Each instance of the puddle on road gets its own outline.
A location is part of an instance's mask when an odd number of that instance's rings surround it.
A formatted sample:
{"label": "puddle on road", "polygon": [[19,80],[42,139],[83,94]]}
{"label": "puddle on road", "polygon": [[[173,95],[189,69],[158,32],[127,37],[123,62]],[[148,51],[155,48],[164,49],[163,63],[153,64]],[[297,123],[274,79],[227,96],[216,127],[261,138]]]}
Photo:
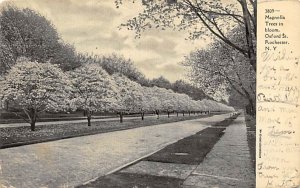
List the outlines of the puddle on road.
{"label": "puddle on road", "polygon": [[189,153],[174,153],[174,155],[183,156],[189,155]]}

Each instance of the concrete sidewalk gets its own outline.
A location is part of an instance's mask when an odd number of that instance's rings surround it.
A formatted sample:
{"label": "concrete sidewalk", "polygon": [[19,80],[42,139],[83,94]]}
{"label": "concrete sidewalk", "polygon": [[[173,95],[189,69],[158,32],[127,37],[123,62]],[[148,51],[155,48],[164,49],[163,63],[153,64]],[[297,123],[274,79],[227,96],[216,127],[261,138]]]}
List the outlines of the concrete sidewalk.
{"label": "concrete sidewalk", "polygon": [[251,161],[249,149],[247,141],[247,133],[245,121],[244,116],[240,115],[230,126],[226,128],[225,133],[204,160],[186,179],[183,184],[183,188],[203,188],[214,187],[223,188],[231,187],[244,188],[248,188],[255,187],[255,176],[253,166],[251,165]]}

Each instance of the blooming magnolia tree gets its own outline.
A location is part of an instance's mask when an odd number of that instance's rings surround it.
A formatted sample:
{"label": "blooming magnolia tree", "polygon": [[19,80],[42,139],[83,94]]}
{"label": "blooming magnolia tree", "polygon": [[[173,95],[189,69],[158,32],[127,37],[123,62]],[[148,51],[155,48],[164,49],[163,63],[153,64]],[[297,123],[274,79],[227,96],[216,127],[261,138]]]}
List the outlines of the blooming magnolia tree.
{"label": "blooming magnolia tree", "polygon": [[52,64],[48,63],[43,63],[31,62],[24,58],[20,58],[17,62],[8,72],[8,73],[1,82],[0,87],[1,92],[0,92],[2,103],[8,102],[13,105],[17,108],[23,110],[27,117],[31,126],[31,130],[34,131],[38,113],[45,111],[62,111],[68,109],[69,105],[70,83],[66,75],[56,66]]}
{"label": "blooming magnolia tree", "polygon": [[[112,76],[115,82],[118,87],[119,93],[119,99],[117,105],[115,106],[115,110],[119,113],[120,117],[120,121],[122,124],[123,120],[123,114],[127,112],[140,112],[142,108],[143,99],[142,86],[136,82],[132,81],[125,76],[121,74],[115,74]],[[143,116],[142,114],[142,118],[143,120]]]}
{"label": "blooming magnolia tree", "polygon": [[88,122],[88,126],[91,126],[91,118],[93,113],[99,111],[103,111],[107,110],[112,109],[112,106],[115,106],[119,98],[118,93],[117,87],[113,80],[111,76],[98,65],[96,64],[86,64],[72,71],[68,72],[72,85],[73,89],[73,93],[71,101],[72,101],[72,105],[73,109],[80,109],[84,110],[87,117]]}
{"label": "blooming magnolia tree", "polygon": [[198,102],[197,100],[197,105],[199,108],[200,113],[203,114],[201,113],[206,113],[208,111],[208,107],[207,106],[203,100],[199,100]]}
{"label": "blooming magnolia tree", "polygon": [[166,112],[167,112],[168,116],[168,118],[170,117],[170,113],[174,111],[175,109],[176,103],[176,99],[175,95],[176,95],[172,90],[162,89],[162,93],[160,95],[162,110]]}
{"label": "blooming magnolia tree", "polygon": [[145,95],[145,99],[147,102],[148,110],[153,112],[157,115],[157,119],[159,119],[160,111],[162,107],[161,105],[161,101],[157,92],[159,91],[159,88],[155,86],[153,87],[144,87],[145,91],[144,93]]}
{"label": "blooming magnolia tree", "polygon": [[148,92],[151,89],[148,87],[142,86],[142,103],[140,109],[141,117],[143,121],[144,119],[145,112],[148,112],[152,110],[151,107],[151,100],[150,96]]}
{"label": "blooming magnolia tree", "polygon": [[198,101],[192,100],[190,102],[190,112],[193,112],[194,114],[195,115],[198,111],[199,113],[200,109],[197,102]]}
{"label": "blooming magnolia tree", "polygon": [[179,94],[179,99],[178,104],[179,102],[179,108],[178,110],[182,112],[183,116],[185,116],[185,112],[188,110],[188,106],[186,105],[188,105],[188,101],[190,98],[185,94]]}

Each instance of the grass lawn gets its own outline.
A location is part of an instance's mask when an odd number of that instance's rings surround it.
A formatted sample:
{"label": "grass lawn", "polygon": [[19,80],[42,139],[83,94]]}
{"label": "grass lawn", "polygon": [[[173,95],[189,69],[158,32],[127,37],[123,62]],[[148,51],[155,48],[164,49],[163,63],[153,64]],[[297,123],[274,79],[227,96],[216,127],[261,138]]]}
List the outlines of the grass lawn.
{"label": "grass lawn", "polygon": [[117,120],[113,121],[106,121],[92,122],[92,126],[88,127],[87,123],[70,123],[66,124],[44,125],[36,126],[36,131],[32,132],[28,123],[28,126],[16,127],[0,128],[0,149],[18,146],[37,143],[56,140],[87,135],[89,135],[127,129],[140,127],[154,125],[167,123],[188,120],[193,119],[201,117],[207,117],[213,115],[192,115],[190,116],[178,116],[180,117],[172,116],[169,118],[165,116],[161,116],[160,119],[152,118],[147,118],[146,116],[144,122],[140,119],[128,119],[127,121],[125,117],[123,124]]}
{"label": "grass lawn", "polygon": [[147,175],[136,174],[124,173],[115,173],[110,175],[101,177],[96,181],[89,184],[78,186],[75,188],[89,188],[93,187],[106,188],[179,188],[183,182],[183,180],[181,179],[174,178],[170,177],[166,177]]}
{"label": "grass lawn", "polygon": [[223,134],[224,128],[206,128],[196,134],[180,140],[175,143],[168,146],[154,154],[143,160],[158,162],[169,163],[187,164],[194,165],[201,163],[207,154],[213,147],[214,145],[219,139]]}
{"label": "grass lawn", "polygon": [[224,133],[225,127],[229,126],[237,117],[238,115],[233,116],[222,121],[217,123],[211,127],[205,129],[191,136],[184,138],[180,140],[175,143],[168,146],[154,154],[143,160],[151,161],[169,163],[174,163],[185,164],[196,165],[202,162],[207,154],[213,147]]}

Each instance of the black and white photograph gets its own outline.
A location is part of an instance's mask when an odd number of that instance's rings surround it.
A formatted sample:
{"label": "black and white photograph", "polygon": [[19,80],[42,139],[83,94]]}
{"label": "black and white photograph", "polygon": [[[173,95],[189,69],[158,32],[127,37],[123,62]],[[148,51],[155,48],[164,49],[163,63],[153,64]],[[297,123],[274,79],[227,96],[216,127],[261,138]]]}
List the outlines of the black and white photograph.
{"label": "black and white photograph", "polygon": [[0,2],[0,188],[214,188],[254,188],[256,175],[256,94],[257,50],[257,0],[5,0]]}

